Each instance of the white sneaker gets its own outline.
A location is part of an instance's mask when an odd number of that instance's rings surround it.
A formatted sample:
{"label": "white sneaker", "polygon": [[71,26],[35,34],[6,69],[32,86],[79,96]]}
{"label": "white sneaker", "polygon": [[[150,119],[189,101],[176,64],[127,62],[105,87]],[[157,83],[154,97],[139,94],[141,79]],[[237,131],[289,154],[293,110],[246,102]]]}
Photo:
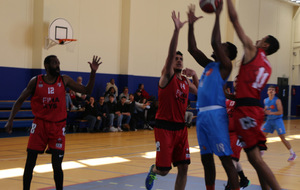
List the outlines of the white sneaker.
{"label": "white sneaker", "polygon": [[291,153],[290,156],[288,160],[290,163],[290,161],[294,161],[297,157],[295,151],[292,155]]}
{"label": "white sneaker", "polygon": [[118,126],[117,131],[118,131],[122,132],[123,130],[119,127]]}
{"label": "white sneaker", "polygon": [[119,130],[115,128],[116,127],[111,126],[109,129],[110,132],[117,132]]}

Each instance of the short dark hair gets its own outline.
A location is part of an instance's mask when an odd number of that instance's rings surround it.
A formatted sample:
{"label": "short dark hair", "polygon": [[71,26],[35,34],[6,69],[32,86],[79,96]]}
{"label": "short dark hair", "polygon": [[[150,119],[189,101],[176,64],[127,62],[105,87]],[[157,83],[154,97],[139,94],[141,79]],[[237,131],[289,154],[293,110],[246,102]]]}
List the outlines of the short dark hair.
{"label": "short dark hair", "polygon": [[269,86],[268,87],[268,88],[272,88],[276,89],[276,86],[275,85],[271,85]]}
{"label": "short dark hair", "polygon": [[234,60],[236,58],[237,54],[237,47],[233,44],[229,42],[226,42],[229,54],[228,57],[231,59],[229,60]]}
{"label": "short dark hair", "polygon": [[126,96],[122,96],[121,99],[125,98],[126,99],[127,99]]}
{"label": "short dark hair", "polygon": [[277,52],[277,51],[280,47],[278,40],[273,36],[272,35],[268,35],[267,39],[264,41],[269,44],[269,46],[265,51],[267,55],[270,55],[276,52]]}
{"label": "short dark hair", "polygon": [[179,51],[177,51],[176,54],[177,55],[183,56],[183,54]]}
{"label": "short dark hair", "polygon": [[52,58],[56,58],[58,56],[52,55],[47,56],[44,60],[44,64],[49,64]]}
{"label": "short dark hair", "polygon": [[112,98],[116,97],[112,94],[109,94],[109,97],[114,97]]}

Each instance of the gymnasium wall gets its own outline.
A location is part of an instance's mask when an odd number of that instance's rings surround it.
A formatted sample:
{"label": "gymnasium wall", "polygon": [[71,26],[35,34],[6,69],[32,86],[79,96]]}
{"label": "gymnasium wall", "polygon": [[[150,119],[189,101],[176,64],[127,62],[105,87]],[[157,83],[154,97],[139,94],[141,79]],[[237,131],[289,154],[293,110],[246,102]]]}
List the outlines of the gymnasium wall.
{"label": "gymnasium wall", "polygon": [[[43,71],[43,58],[51,53],[57,55],[61,62],[61,70],[65,73],[70,74],[74,79],[79,75],[83,75],[86,81],[90,69],[87,63],[95,55],[101,56],[103,62],[97,73],[97,80],[93,94],[97,96],[102,93],[103,88],[110,78],[115,78],[120,91],[124,86],[128,86],[131,92],[135,91],[139,83],[145,83],[146,90],[155,95],[157,94],[157,83],[168,52],[168,48],[174,26],[171,16],[171,10],[181,11],[181,20],[187,20],[186,12],[188,7],[191,3],[196,4],[196,14],[205,16],[195,23],[195,32],[198,47],[207,55],[211,55],[210,39],[215,16],[211,14],[206,14],[201,11],[198,5],[198,0],[110,0],[1,0],[0,13],[0,21],[4,24],[0,31],[2,38],[0,46],[1,50],[0,76],[1,90],[0,99],[16,99],[31,77]],[[300,32],[293,32],[294,27],[299,30],[300,20],[294,18],[298,9],[292,5],[281,0],[235,0],[241,24],[253,42],[269,34],[276,36],[282,45],[278,53],[269,57],[273,71],[269,84],[277,84],[277,77],[291,77],[289,81],[297,87],[300,86],[300,79],[299,66],[291,70],[293,46],[293,39],[300,39]],[[65,18],[71,23],[74,33],[73,38],[78,39],[78,41],[45,49],[45,38],[47,37],[49,24],[56,18]],[[241,58],[243,54],[241,44],[228,20],[226,5],[225,3],[221,17],[221,32],[223,41],[227,40],[235,43],[240,51],[234,65],[230,81],[237,74]],[[187,34],[188,28],[186,24],[182,29],[179,36],[178,49],[183,52],[185,66],[196,70],[200,78],[203,70],[187,52]]]}

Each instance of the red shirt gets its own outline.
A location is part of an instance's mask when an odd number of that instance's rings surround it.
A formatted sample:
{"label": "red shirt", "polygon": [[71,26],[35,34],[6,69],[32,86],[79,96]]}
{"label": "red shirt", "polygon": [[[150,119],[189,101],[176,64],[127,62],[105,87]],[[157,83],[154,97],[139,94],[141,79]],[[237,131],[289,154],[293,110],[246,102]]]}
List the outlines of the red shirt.
{"label": "red shirt", "polygon": [[182,80],[178,79],[174,74],[169,82],[166,87],[163,88],[159,87],[158,90],[158,99],[159,103],[158,108],[156,115],[156,119],[163,120],[171,122],[185,123],[184,115],[187,107],[189,90],[189,85],[187,79],[183,76],[182,75]]}
{"label": "red shirt", "polygon": [[59,75],[55,83],[51,84],[47,84],[43,79],[43,75],[38,75],[37,77],[37,81],[34,94],[31,99],[31,104],[32,112],[35,116],[37,118],[53,122],[57,122],[65,120],[67,117],[66,106],[65,87],[61,76]]}
{"label": "red shirt", "polygon": [[245,64],[241,64],[238,77],[237,79],[236,94],[236,98],[251,98],[260,99],[260,95],[261,91],[265,86],[270,77],[272,71],[271,66],[267,58],[263,49],[259,48],[258,48],[256,56],[250,62]]}

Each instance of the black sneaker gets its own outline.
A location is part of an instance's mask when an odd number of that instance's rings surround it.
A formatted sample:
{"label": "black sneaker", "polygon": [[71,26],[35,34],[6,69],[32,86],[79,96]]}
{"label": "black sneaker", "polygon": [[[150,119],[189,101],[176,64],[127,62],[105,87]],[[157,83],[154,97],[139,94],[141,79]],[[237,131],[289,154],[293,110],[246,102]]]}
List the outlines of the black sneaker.
{"label": "black sneaker", "polygon": [[225,190],[231,190],[231,189],[228,183],[227,184],[225,187]]}
{"label": "black sneaker", "polygon": [[241,188],[240,187],[241,190],[245,188],[250,185],[250,180],[249,180],[246,178],[242,179],[240,181],[240,186]]}

